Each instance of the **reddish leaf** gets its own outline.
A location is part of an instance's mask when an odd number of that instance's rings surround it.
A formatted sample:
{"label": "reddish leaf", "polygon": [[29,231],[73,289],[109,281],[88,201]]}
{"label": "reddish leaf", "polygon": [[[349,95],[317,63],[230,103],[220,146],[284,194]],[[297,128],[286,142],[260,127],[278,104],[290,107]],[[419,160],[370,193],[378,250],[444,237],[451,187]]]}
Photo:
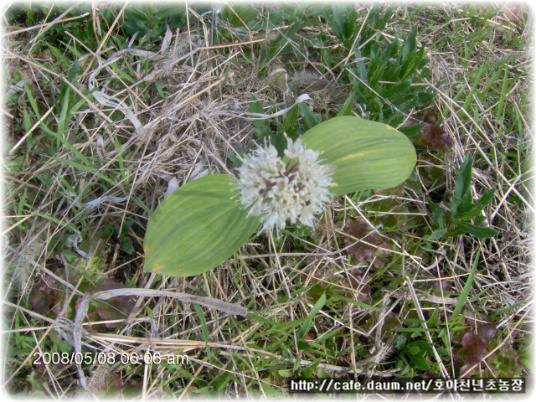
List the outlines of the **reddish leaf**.
{"label": "reddish leaf", "polygon": [[456,360],[460,360],[469,365],[480,363],[486,354],[487,344],[477,335],[471,332],[465,334],[462,340],[462,347],[453,350],[453,356]]}
{"label": "reddish leaf", "polygon": [[367,235],[370,229],[369,225],[365,221],[359,220],[349,220],[346,224],[343,229],[349,236],[344,238],[344,243],[346,248],[357,241],[354,239],[364,239],[346,250],[347,253],[354,256],[360,261],[367,261],[371,264],[374,260],[374,267],[381,267],[384,263],[383,259],[376,257],[375,259],[375,253],[379,251],[384,252],[386,251],[379,248],[383,249],[387,248],[387,244],[383,238],[376,233],[374,233]]}
{"label": "reddish leaf", "polygon": [[114,372],[109,374],[106,378],[104,386],[100,390],[99,397],[102,397],[103,399],[116,398],[119,396],[119,398],[124,400],[126,396],[129,400],[139,392],[140,386],[135,380],[131,379],[124,379],[121,372]]}
{"label": "reddish leaf", "polygon": [[337,274],[329,267],[325,270],[324,279],[324,280],[325,281],[321,282],[321,287],[324,288],[327,286],[327,282],[333,282],[337,280],[339,278]]}
{"label": "reddish leaf", "polygon": [[470,327],[471,330],[473,330],[480,325],[482,325],[488,322],[490,318],[483,314],[472,312],[468,312],[468,310],[464,308],[463,314],[464,312],[464,317],[463,322]]}
{"label": "reddish leaf", "polygon": [[50,311],[51,304],[49,294],[45,291],[46,287],[42,285],[41,281],[36,283],[32,289],[29,302],[32,310],[40,314],[45,315]]}
{"label": "reddish leaf", "polygon": [[496,323],[487,323],[489,324],[485,324],[477,326],[477,333],[478,335],[483,341],[488,342],[495,337],[497,331],[496,327]]}
{"label": "reddish leaf", "polygon": [[386,189],[376,189],[374,190],[374,194],[378,195],[389,196],[397,196],[401,197],[404,195],[405,185],[406,184],[402,183],[401,184],[395,187],[390,188]]}
{"label": "reddish leaf", "polygon": [[42,315],[48,314],[58,302],[60,298],[59,292],[49,287],[47,283],[41,277],[40,280],[36,282],[32,288],[30,295],[29,302],[32,310]]}
{"label": "reddish leaf", "polygon": [[424,118],[424,122],[429,124],[434,125],[437,123],[438,117],[437,119],[437,115],[434,111],[430,110],[425,114]]}
{"label": "reddish leaf", "polygon": [[125,384],[124,383],[121,375],[119,372],[115,372],[114,374],[113,372],[109,379],[109,383],[108,386],[110,386],[120,389],[124,388]]}
{"label": "reddish leaf", "polygon": [[464,362],[469,364],[473,364],[481,362],[486,354],[487,347],[487,343],[479,336],[469,331],[462,340],[462,345],[465,349],[465,353]]}
{"label": "reddish leaf", "polygon": [[[93,313],[94,314],[90,314],[90,318],[96,317],[101,320],[119,320],[127,318],[134,307],[136,302],[135,298],[128,296],[118,296],[109,299],[104,302],[100,302]],[[124,288],[123,284],[110,279],[105,279],[102,284],[94,289],[94,293],[102,291],[120,288]],[[108,328],[115,328],[121,324],[119,323],[108,323],[104,325]]]}
{"label": "reddish leaf", "polygon": [[444,291],[450,291],[452,288],[452,284],[445,278],[440,278],[442,279],[438,279],[435,283],[435,288],[437,289],[441,289]]}
{"label": "reddish leaf", "polygon": [[418,144],[423,146],[427,146],[440,149],[447,151],[452,147],[452,141],[448,135],[437,123],[437,116],[432,112],[428,112],[425,118],[426,125],[421,129]]}
{"label": "reddish leaf", "polygon": [[490,323],[484,322],[473,313],[468,313],[464,319],[464,321],[469,327],[466,331],[461,341],[461,348],[453,349],[453,356],[456,360],[465,362],[465,364],[460,370],[460,374],[462,374],[476,364],[480,363],[486,355],[489,341],[494,338],[497,332],[496,323]]}
{"label": "reddish leaf", "polygon": [[362,275],[356,273],[352,273],[348,272],[344,277],[346,284],[350,287],[355,290],[354,296],[356,300],[361,301],[365,301],[370,297],[371,293],[371,289],[368,284],[364,284],[364,280]]}
{"label": "reddish leaf", "polygon": [[315,340],[316,334],[312,332],[310,332],[305,336],[303,341],[309,343],[314,342]]}

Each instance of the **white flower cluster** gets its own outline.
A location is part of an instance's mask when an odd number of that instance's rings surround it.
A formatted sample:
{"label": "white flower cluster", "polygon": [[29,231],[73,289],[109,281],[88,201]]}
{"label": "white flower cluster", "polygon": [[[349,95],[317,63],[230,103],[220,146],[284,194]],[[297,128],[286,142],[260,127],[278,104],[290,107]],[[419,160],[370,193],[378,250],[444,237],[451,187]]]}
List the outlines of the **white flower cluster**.
{"label": "white flower cluster", "polygon": [[313,227],[314,214],[322,212],[330,197],[328,188],[332,183],[331,173],[334,167],[328,165],[322,165],[318,163],[319,152],[303,148],[299,139],[294,142],[288,138],[288,145],[284,153],[286,158],[280,158],[274,146],[260,147],[252,154],[247,156],[246,160],[238,170],[239,175],[238,188],[241,194],[241,203],[244,208],[249,208],[249,213],[255,216],[261,215],[262,230],[275,230],[278,235],[285,226],[287,220],[294,224],[299,220],[302,224]]}

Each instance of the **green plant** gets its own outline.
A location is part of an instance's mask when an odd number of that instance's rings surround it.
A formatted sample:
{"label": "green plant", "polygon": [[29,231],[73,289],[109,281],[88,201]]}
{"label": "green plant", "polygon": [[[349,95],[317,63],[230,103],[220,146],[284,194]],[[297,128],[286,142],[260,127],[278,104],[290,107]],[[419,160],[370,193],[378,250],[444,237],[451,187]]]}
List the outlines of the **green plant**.
{"label": "green plant", "polygon": [[468,154],[461,166],[456,177],[454,195],[449,205],[451,210],[446,212],[437,204],[430,199],[429,204],[432,214],[434,220],[438,226],[431,234],[424,237],[428,240],[436,240],[446,237],[451,237],[463,234],[468,233],[479,238],[485,238],[494,237],[498,232],[490,228],[481,226],[486,217],[481,213],[494,196],[495,189],[487,189],[477,201],[473,202],[471,192],[471,186],[472,156]]}
{"label": "green plant", "polygon": [[163,38],[167,28],[173,30],[186,26],[186,12],[188,12],[185,5],[175,4],[152,4],[148,3],[146,4],[132,5],[124,10],[124,22],[122,26],[127,36],[132,37],[137,34],[146,41],[149,42]]}
{"label": "green plant", "polygon": [[397,31],[391,39],[379,33],[387,24],[393,13],[391,7],[383,11],[379,6],[374,6],[362,26],[354,23],[357,16],[353,7],[341,8],[341,6],[333,6],[331,12],[326,15],[334,32],[344,45],[351,51],[355,61],[345,66],[346,75],[352,86],[352,94],[360,104],[364,114],[368,115],[371,120],[380,121],[395,127],[402,123],[405,118],[404,114],[413,109],[430,103],[435,95],[427,85],[414,85],[423,82],[432,72],[426,67],[428,60],[425,47],[417,43],[417,29],[413,29],[401,39],[401,35]]}
{"label": "green plant", "polygon": [[236,4],[232,6],[228,5],[224,6],[221,12],[221,18],[226,19],[229,24],[233,27],[250,27],[255,23],[259,10],[255,7],[251,5],[241,4]]}
{"label": "green plant", "polygon": [[[304,173],[303,182],[298,182],[290,191],[296,195],[275,193],[271,196],[272,187],[292,181],[301,169],[316,166],[314,160],[321,151],[322,164],[332,165],[334,170],[329,181],[333,180],[330,191],[332,195],[340,195],[365,189],[394,187],[406,179],[413,169],[415,162],[415,150],[405,135],[384,124],[369,121],[356,117],[345,116],[332,119],[310,129],[301,138],[305,147],[313,151],[294,148],[291,141],[283,159],[274,162],[286,166],[285,181],[277,173],[272,184],[269,178],[259,182],[252,177],[262,192],[257,194],[254,188],[248,189],[252,194],[238,193],[231,177],[227,175],[208,176],[189,183],[176,191],[161,204],[151,218],[145,238],[145,270],[173,276],[188,276],[198,274],[213,268],[232,255],[258,228],[260,214],[265,228],[284,227],[286,219],[290,218],[293,223],[298,219],[312,227],[312,214],[317,212],[321,205],[311,200],[326,196],[314,193],[298,207],[287,204],[312,185],[311,191],[316,191],[313,181],[322,175],[318,172]],[[259,154],[259,176],[267,172],[277,155],[267,151]],[[268,205],[279,201],[280,196],[282,204],[273,209]],[[303,208],[303,212],[296,212],[296,208]],[[294,162],[294,153],[300,161]],[[244,185],[239,182],[238,186],[244,189]],[[242,197],[242,207],[238,197]]]}
{"label": "green plant", "polygon": [[[4,388],[12,397],[61,399],[79,396],[84,375],[94,397],[185,399],[190,397],[259,398],[287,396],[289,377],[315,380],[372,373],[382,377],[458,376],[465,365],[465,376],[495,378],[530,377],[533,344],[530,323],[531,293],[526,281],[531,269],[531,144],[527,119],[530,95],[529,16],[519,5],[378,5],[285,4],[196,6],[190,3],[172,6],[110,3],[49,5],[24,2],[7,6],[3,36],[5,55],[4,237]],[[251,149],[251,143],[272,144],[283,159],[289,139],[309,148],[302,134],[337,116],[356,116],[389,124],[412,139],[419,161],[407,181],[392,189],[352,191],[332,199],[313,227],[289,222],[278,237],[253,230],[227,261],[200,275],[180,279],[143,271],[143,236],[159,211],[158,203],[179,183],[179,193],[198,181],[210,184],[215,173],[234,173]],[[486,214],[488,225],[501,234],[491,240],[467,233],[435,240],[422,239],[439,227],[429,212],[428,197],[442,209],[445,223],[452,221],[450,208],[460,148],[474,159],[470,186],[475,203],[488,188],[497,189],[486,206],[469,224]],[[170,297],[181,290],[237,305],[248,312],[242,316]],[[137,296],[134,311],[128,299],[93,299],[84,311],[79,304],[105,289],[131,294],[136,289],[167,294]],[[80,355],[70,343],[75,312],[83,311]],[[68,364],[34,364],[38,353],[69,359]],[[141,363],[139,357],[154,352],[181,358]],[[199,242],[198,254],[212,253],[213,237]],[[102,351],[116,360],[111,366],[94,359]],[[95,90],[115,98],[120,105],[104,103]],[[137,131],[124,112],[130,110],[142,127]],[[410,74],[402,80],[397,74],[408,60]],[[180,237],[173,233],[163,240],[175,245]],[[71,357],[85,357],[79,372]],[[428,93],[435,93],[432,104],[423,104]],[[405,111],[404,96],[416,106]],[[265,118],[249,121],[256,112]],[[224,181],[216,178],[215,193]],[[189,215],[183,208],[174,217]],[[305,93],[310,99],[295,101]],[[209,221],[206,227],[222,227]]]}

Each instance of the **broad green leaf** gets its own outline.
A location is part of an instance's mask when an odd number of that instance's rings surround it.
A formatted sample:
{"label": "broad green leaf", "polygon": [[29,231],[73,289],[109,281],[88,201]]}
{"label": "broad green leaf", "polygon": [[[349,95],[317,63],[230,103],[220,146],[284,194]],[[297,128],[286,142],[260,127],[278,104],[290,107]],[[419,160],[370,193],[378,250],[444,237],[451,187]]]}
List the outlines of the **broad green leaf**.
{"label": "broad green leaf", "polygon": [[362,190],[375,189],[384,189],[394,187],[406,180],[413,170],[416,162],[416,152],[410,140],[403,134],[397,130],[382,123],[375,122],[352,116],[340,116],[319,124],[306,132],[301,138],[306,147],[321,152],[319,157],[324,163],[333,165],[337,168],[333,173],[333,179],[335,186],[331,188],[332,195],[340,195]]}
{"label": "broad green leaf", "polygon": [[150,219],[144,243],[145,257],[145,270],[167,275],[180,277],[200,274],[213,268],[222,263],[240,248],[258,228],[260,221],[258,217],[251,216],[240,206],[232,177],[222,174],[206,176],[188,183],[176,190],[159,205]]}

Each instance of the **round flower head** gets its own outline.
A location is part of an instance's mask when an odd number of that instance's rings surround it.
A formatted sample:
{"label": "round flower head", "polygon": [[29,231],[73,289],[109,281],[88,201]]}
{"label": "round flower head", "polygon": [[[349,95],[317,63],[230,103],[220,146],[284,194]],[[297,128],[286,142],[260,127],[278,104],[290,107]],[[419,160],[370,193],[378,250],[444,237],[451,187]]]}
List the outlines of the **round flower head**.
{"label": "round flower head", "polygon": [[252,154],[247,156],[245,161],[239,169],[238,188],[241,194],[241,202],[242,206],[249,209],[250,215],[261,216],[262,230],[276,230],[277,234],[285,227],[287,219],[294,225],[298,220],[303,224],[312,227],[315,214],[322,212],[330,198],[328,187],[333,183],[330,174],[333,169],[331,165],[322,165],[318,163],[319,152],[303,148],[300,140],[293,141],[288,138],[288,145],[283,159],[279,157],[275,148],[271,145],[264,147],[260,147]]}

